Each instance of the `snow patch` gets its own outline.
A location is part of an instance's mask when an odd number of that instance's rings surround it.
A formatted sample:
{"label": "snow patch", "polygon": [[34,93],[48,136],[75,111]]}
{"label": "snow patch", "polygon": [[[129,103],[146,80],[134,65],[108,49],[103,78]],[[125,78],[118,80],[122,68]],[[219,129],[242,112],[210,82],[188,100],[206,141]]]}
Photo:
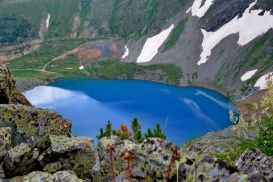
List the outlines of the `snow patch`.
{"label": "snow patch", "polygon": [[213,48],[221,41],[226,37],[233,34],[239,34],[239,39],[237,43],[241,46],[246,45],[257,37],[265,33],[273,27],[273,17],[270,13],[270,11],[266,11],[262,17],[258,14],[264,10],[250,10],[257,2],[257,0],[250,4],[249,8],[246,9],[241,18],[236,17],[216,31],[214,32],[207,32],[203,29],[201,29],[204,37],[203,39],[202,46],[203,50],[200,56],[200,61],[199,59],[198,66],[206,62],[208,58],[211,54]]}
{"label": "snow patch", "polygon": [[213,0],[205,0],[205,4],[201,7],[202,4],[202,0],[195,0],[193,4],[191,9],[192,11],[192,16],[203,17],[207,11],[213,3]]}
{"label": "snow patch", "polygon": [[168,37],[172,30],[173,30],[174,26],[174,24],[173,23],[170,27],[164,30],[160,33],[154,36],[147,39],[145,43],[141,53],[137,59],[137,63],[139,63],[148,62],[152,60],[154,56],[158,53],[158,50]]}
{"label": "snow patch", "polygon": [[273,80],[273,72],[270,72],[272,73],[268,73],[259,78],[255,84],[254,87],[261,89],[259,90],[266,89],[266,82],[269,74],[271,75],[271,76]]}
{"label": "snow patch", "polygon": [[129,49],[127,45],[125,45],[125,51],[122,57],[122,59],[127,58],[125,57],[129,56]]}
{"label": "snow patch", "polygon": [[254,70],[248,71],[241,77],[241,81],[246,81],[250,79],[251,77],[255,75],[255,73],[259,70],[256,69]]}
{"label": "snow patch", "polygon": [[80,66],[79,69],[82,70],[84,69],[84,66]]}
{"label": "snow patch", "polygon": [[51,17],[49,13],[46,20],[46,26],[47,30],[49,27],[50,17]]}

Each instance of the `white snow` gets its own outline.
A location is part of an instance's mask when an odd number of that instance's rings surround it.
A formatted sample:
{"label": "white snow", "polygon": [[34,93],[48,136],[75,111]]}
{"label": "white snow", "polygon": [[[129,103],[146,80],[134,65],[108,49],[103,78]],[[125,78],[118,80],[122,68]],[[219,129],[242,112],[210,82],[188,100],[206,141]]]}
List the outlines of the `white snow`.
{"label": "white snow", "polygon": [[207,11],[213,3],[213,0],[205,0],[205,2],[203,6],[201,8],[202,2],[202,0],[195,0],[193,4],[191,9],[192,11],[192,16],[203,17]]}
{"label": "white snow", "polygon": [[237,17],[221,27],[221,28],[214,32],[207,32],[201,28],[204,38],[202,44],[203,51],[202,51],[198,65],[200,65],[206,62],[208,58],[211,54],[212,49],[222,40],[226,37],[233,34],[239,34],[239,39],[237,43],[241,46],[245,45],[253,40],[257,37],[265,33],[273,27],[273,17],[270,13],[270,11],[266,11],[263,16],[259,16],[259,13],[264,10],[250,10],[257,2],[257,0],[250,4],[249,8],[246,9],[241,18]]}
{"label": "white snow", "polygon": [[193,8],[190,7],[186,12],[187,15],[191,10]]}
{"label": "white snow", "polygon": [[122,57],[122,59],[127,58],[125,57],[129,56],[129,49],[127,45],[125,45],[125,51]]}
{"label": "white snow", "polygon": [[46,21],[46,27],[48,30],[50,19],[50,14],[48,14]]}
{"label": "white snow", "polygon": [[82,70],[84,69],[84,66],[80,66],[79,69]]}
{"label": "white snow", "polygon": [[256,68],[255,70],[247,71],[243,76],[242,74],[241,81],[246,81],[250,79],[251,77],[255,75],[255,74],[258,70]]}
{"label": "white snow", "polygon": [[154,56],[158,53],[158,50],[168,37],[172,30],[173,30],[174,26],[174,24],[173,23],[170,27],[164,30],[160,33],[154,36],[147,39],[145,43],[141,53],[137,59],[137,63],[139,63],[148,62],[152,60]]}
{"label": "white snow", "polygon": [[273,78],[273,72],[269,73],[268,73],[259,78],[255,84],[254,87],[261,89],[259,90],[266,89],[266,82],[269,74],[271,74],[272,80]]}

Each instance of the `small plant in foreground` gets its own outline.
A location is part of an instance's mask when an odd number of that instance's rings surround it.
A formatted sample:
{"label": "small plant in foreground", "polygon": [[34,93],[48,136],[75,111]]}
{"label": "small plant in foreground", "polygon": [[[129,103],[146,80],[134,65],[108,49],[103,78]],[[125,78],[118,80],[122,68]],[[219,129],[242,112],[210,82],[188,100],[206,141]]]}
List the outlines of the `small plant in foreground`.
{"label": "small plant in foreground", "polygon": [[132,134],[130,130],[129,132],[127,125],[123,124],[122,125],[121,123],[120,128],[117,132],[117,135],[121,137],[121,139],[126,140],[124,139],[129,139],[130,138]]}
{"label": "small plant in foreground", "polygon": [[105,133],[103,128],[100,128],[100,135],[96,136],[98,140],[99,140],[104,137],[110,137],[112,135],[114,131],[113,132],[111,121],[110,123],[109,119],[106,125],[106,127],[105,131],[106,129]]}
{"label": "small plant in foreground", "polygon": [[115,181],[116,175],[115,177],[114,164],[114,160],[115,160],[113,156],[113,153],[116,152],[115,147],[110,145],[111,144],[107,144],[106,149],[105,148],[106,153],[108,153],[110,161],[111,172],[112,176],[112,181]]}
{"label": "small plant in foreground", "polygon": [[166,182],[168,182],[171,174],[172,168],[172,167],[175,163],[175,162],[180,160],[180,155],[178,149],[176,147],[172,146],[171,149],[172,155],[171,160],[169,166],[167,170],[166,178]]}
{"label": "small plant in foreground", "polygon": [[133,152],[135,151],[129,150],[126,149],[125,151],[121,153],[120,157],[124,159],[127,162],[126,175],[129,181],[132,181],[132,174],[133,164],[135,157],[135,153]]}

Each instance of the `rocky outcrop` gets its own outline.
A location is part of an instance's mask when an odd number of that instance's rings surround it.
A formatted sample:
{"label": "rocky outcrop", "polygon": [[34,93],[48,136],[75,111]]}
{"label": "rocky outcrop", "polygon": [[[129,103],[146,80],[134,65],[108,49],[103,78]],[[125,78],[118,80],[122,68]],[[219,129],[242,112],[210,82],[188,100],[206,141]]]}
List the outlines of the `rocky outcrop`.
{"label": "rocky outcrop", "polygon": [[240,171],[242,171],[250,176],[250,177],[254,178],[259,178],[263,179],[264,178],[270,180],[268,181],[273,181],[273,160],[267,156],[263,154],[259,151],[252,151],[246,150],[236,162],[236,165]]}
{"label": "rocky outcrop", "polygon": [[0,127],[11,127],[13,135],[12,140],[13,145],[20,143],[24,141],[32,139],[37,144],[45,141],[48,135],[62,135],[69,136],[71,133],[71,122],[62,118],[63,117],[59,115],[52,111],[48,110],[37,109],[31,106],[15,105],[0,105]]}
{"label": "rocky outcrop", "polygon": [[15,85],[15,81],[11,75],[10,72],[5,65],[0,63],[0,104],[16,104],[31,105],[29,101],[20,93],[16,90]]}
{"label": "rocky outcrop", "polygon": [[79,179],[73,172],[69,171],[60,171],[53,174],[52,174],[45,172],[37,171],[35,171],[23,177],[23,181],[26,182],[42,182],[40,181],[47,182],[83,182],[84,180]]}

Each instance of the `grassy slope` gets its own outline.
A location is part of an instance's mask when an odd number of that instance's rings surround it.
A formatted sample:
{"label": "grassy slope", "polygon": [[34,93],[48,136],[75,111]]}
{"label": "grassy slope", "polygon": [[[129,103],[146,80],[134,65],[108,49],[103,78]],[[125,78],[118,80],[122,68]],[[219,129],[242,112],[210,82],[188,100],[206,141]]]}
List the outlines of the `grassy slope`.
{"label": "grassy slope", "polygon": [[[134,74],[139,73],[143,73],[150,70],[160,70],[163,74],[167,75],[167,82],[174,84],[179,84],[180,78],[182,77],[182,73],[181,69],[173,65],[159,65],[161,64],[146,66],[142,66],[135,63],[124,63],[114,59],[103,60],[99,60],[91,62],[83,62],[74,56],[69,56],[63,60],[52,61],[52,59],[76,47],[85,42],[91,40],[85,39],[79,39],[75,40],[51,41],[44,42],[39,50],[28,55],[22,57],[18,59],[8,62],[8,66],[15,77],[29,77],[41,79],[45,80],[52,79],[59,77],[96,77],[112,79],[119,78],[126,78],[128,79],[133,78]],[[85,70],[79,70],[79,66],[83,65],[85,66]],[[46,64],[48,65],[44,71],[43,69]]]}
{"label": "grassy slope", "polygon": [[172,48],[176,44],[184,30],[185,25],[187,21],[187,19],[184,19],[180,20],[176,26],[172,31],[168,39],[164,45],[163,51],[165,51]]}

